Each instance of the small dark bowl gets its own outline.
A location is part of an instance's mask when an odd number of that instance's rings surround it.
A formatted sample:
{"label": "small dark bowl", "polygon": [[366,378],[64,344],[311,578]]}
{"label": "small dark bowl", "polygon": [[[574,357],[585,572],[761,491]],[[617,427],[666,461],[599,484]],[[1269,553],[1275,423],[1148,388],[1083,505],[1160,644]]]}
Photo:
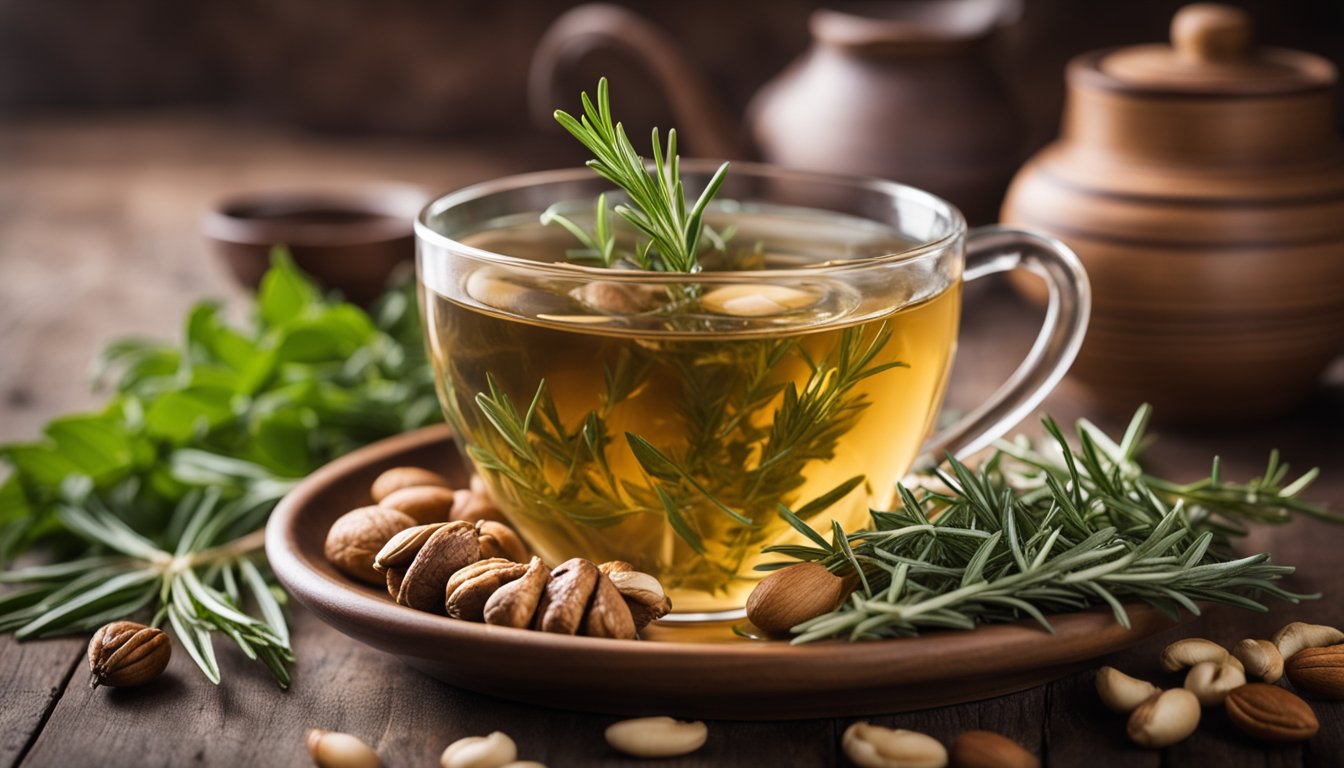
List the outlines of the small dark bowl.
{"label": "small dark bowl", "polygon": [[383,293],[389,275],[400,264],[412,261],[415,253],[413,223],[420,210],[429,200],[428,192],[415,186],[386,184],[345,191],[260,192],[229,197],[219,202],[203,217],[202,230],[240,284],[255,289],[269,266],[272,246],[287,245],[297,265],[327,289],[339,291],[349,300],[366,306]]}

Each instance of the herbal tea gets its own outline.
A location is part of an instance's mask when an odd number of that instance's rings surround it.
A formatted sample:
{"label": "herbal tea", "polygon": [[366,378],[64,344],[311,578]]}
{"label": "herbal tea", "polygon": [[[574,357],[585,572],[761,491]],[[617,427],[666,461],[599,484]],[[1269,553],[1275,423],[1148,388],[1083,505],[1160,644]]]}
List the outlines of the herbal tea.
{"label": "herbal tea", "polygon": [[[715,275],[669,275],[633,284],[628,270],[610,269],[611,278],[549,270],[540,265],[572,259],[575,239],[561,227],[541,225],[536,213],[506,217],[457,239],[469,246],[537,263],[435,268],[422,263],[423,303],[440,397],[461,446],[491,486],[502,508],[537,553],[553,565],[571,557],[627,561],[662,581],[678,613],[710,613],[740,608],[759,575],[753,572],[762,547],[796,537],[777,511],[784,504],[828,537],[833,519],[849,530],[863,523],[871,505],[885,506],[931,427],[954,351],[961,295],[957,276],[914,269],[814,270],[810,268],[904,251],[912,244],[873,222],[809,209],[716,205],[705,221],[712,246],[703,263]],[[781,270],[779,279],[760,279],[769,270]],[[753,270],[734,283],[732,271]]]}

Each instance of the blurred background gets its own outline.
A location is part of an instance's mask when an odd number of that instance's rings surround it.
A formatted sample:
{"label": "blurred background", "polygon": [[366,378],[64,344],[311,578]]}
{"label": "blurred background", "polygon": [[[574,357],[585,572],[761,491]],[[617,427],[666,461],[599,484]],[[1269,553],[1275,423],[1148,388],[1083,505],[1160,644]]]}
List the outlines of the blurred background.
{"label": "blurred background", "polygon": [[[528,78],[533,54],[550,25],[576,3],[565,0],[384,0],[375,3],[346,0],[0,0],[0,350],[0,439],[31,436],[49,414],[92,403],[82,372],[93,352],[109,340],[128,335],[171,336],[188,305],[204,296],[220,296],[240,306],[243,295],[222,263],[209,257],[200,217],[222,198],[240,191],[363,187],[376,182],[404,182],[438,193],[503,174],[576,164],[584,158],[578,145],[529,113]],[[1166,40],[1177,0],[1024,0],[966,52],[982,64],[973,81],[1005,99],[1002,123],[973,116],[963,122],[1006,141],[993,158],[1006,176],[1058,132],[1066,62],[1083,51]],[[739,119],[758,90],[808,49],[814,2],[682,0],[675,3],[625,3],[686,54],[677,78],[702,79],[711,98],[721,104],[736,155],[754,154]],[[610,50],[567,57],[553,84],[572,111],[578,91],[609,74],[621,117],[636,136],[652,125],[680,125],[685,154],[719,154],[707,130],[675,114],[643,56]],[[1254,19],[1257,43],[1306,50],[1344,65],[1344,3],[1339,0],[1238,0]],[[928,110],[945,106],[955,89],[934,87],[907,101],[891,130],[920,125]],[[953,0],[921,2],[934,17],[952,8]],[[997,209],[997,196],[972,218],[990,221]],[[859,2],[843,6],[863,13],[875,4]],[[843,151],[847,135],[824,142]]]}

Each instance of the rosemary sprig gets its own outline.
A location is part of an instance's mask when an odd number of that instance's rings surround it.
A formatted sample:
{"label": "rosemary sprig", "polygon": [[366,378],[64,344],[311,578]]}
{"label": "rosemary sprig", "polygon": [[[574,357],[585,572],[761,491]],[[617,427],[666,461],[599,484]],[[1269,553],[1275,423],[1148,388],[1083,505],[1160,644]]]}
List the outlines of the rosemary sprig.
{"label": "rosemary sprig", "polygon": [[[704,210],[723,184],[730,164],[720,165],[694,204],[688,206],[680,174],[676,130],[668,130],[666,149],[662,148],[657,127],[651,133],[653,168],[634,149],[621,124],[613,121],[609,100],[607,79],[603,78],[598,83],[595,104],[585,91],[581,96],[583,112],[579,119],[559,109],[554,113],[556,121],[593,153],[594,157],[586,165],[625,192],[630,204],[617,204],[613,211],[649,239],[635,248],[635,261],[642,269],[686,273],[698,272]],[[551,210],[542,222],[554,220],[570,231],[608,267],[614,262],[614,234],[606,223],[605,197],[597,201],[595,234],[591,236]]]}
{"label": "rosemary sprig", "polygon": [[[840,608],[793,628],[795,644],[842,636],[854,640],[911,635],[930,628],[958,628],[1030,618],[1050,630],[1048,614],[1106,604],[1123,626],[1130,626],[1124,603],[1142,601],[1175,616],[1181,609],[1199,615],[1199,602],[1218,602],[1253,610],[1266,610],[1258,598],[1269,596],[1294,602],[1319,596],[1294,594],[1274,583],[1295,569],[1272,563],[1268,553],[1237,558],[1227,544],[1249,519],[1282,523],[1295,511],[1343,523],[1342,519],[1294,497],[1315,477],[1315,470],[1284,486],[1286,468],[1273,456],[1265,476],[1245,485],[1223,482],[1217,475],[1187,486],[1160,480],[1143,472],[1136,461],[1150,412],[1146,405],[1137,412],[1121,442],[1110,441],[1093,425],[1082,421],[1077,429],[1079,448],[1072,448],[1057,425],[1047,417],[1044,423],[1061,458],[1052,459],[1021,441],[1005,446],[975,471],[950,457],[946,467],[935,470],[933,488],[900,487],[901,508],[872,514],[872,529],[846,533],[837,526],[829,543],[786,508],[780,512],[817,546],[779,546],[766,549],[799,560],[822,562],[836,572],[858,574],[861,585]],[[782,561],[761,567],[768,570],[789,564]]]}

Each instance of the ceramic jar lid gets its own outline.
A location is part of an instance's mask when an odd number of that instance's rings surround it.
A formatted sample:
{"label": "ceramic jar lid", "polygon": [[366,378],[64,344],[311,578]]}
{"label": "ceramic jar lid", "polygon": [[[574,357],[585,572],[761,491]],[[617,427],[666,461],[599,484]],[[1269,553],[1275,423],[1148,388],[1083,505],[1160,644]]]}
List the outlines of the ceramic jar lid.
{"label": "ceramic jar lid", "polygon": [[1183,7],[1173,18],[1170,31],[1171,43],[1133,46],[1100,53],[1092,59],[1092,67],[1115,88],[1188,94],[1273,95],[1328,88],[1336,81],[1336,70],[1327,60],[1308,53],[1283,49],[1253,47],[1252,21],[1242,9],[1211,3],[1200,3]]}

